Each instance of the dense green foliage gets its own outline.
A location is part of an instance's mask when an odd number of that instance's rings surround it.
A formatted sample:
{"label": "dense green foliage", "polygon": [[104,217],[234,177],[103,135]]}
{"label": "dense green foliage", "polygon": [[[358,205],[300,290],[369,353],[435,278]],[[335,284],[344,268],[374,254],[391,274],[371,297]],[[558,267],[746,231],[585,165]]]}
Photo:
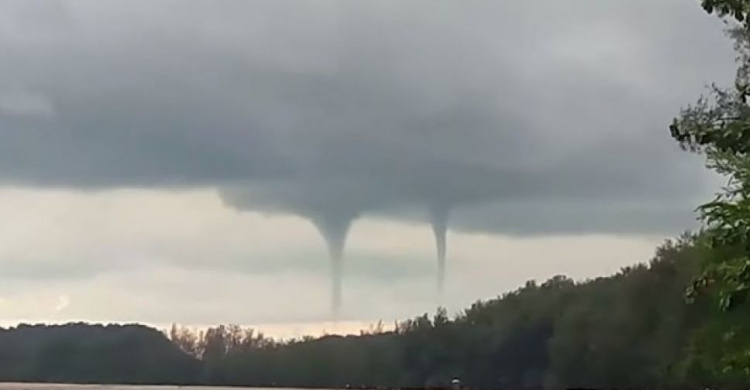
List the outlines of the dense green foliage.
{"label": "dense green foliage", "polygon": [[738,21],[744,23],[748,22],[748,15],[750,15],[750,1],[746,0],[702,0],[702,7],[709,13],[713,13],[715,12],[721,16],[727,16],[733,18]]}
{"label": "dense green foliage", "polygon": [[750,292],[750,107],[747,100],[750,95],[750,0],[703,0],[704,9],[710,13],[716,12],[730,23],[729,35],[734,39],[738,65],[734,86],[730,88],[713,87],[708,96],[704,96],[693,106],[685,108],[670,128],[672,135],[685,149],[706,155],[708,167],[727,178],[727,184],[713,201],[698,207],[706,226],[704,235],[708,245],[713,248],[712,254],[703,259],[703,271],[691,288],[691,293],[701,292],[709,288],[723,311],[728,312],[710,331],[705,331],[704,349],[717,345],[722,345],[721,353],[715,357],[715,364],[726,375],[742,377],[750,383],[750,330],[734,321],[732,317],[744,315],[730,312],[747,312]]}
{"label": "dense green foliage", "polygon": [[734,87],[724,89],[714,86],[708,96],[704,96],[694,105],[683,110],[679,118],[675,119],[670,129],[673,137],[686,149],[703,154],[707,157],[708,167],[727,178],[728,182],[715,199],[699,208],[702,218],[706,224],[706,236],[708,243],[716,249],[716,255],[706,261],[703,277],[699,279],[694,287],[699,289],[713,283],[719,292],[719,301],[722,309],[729,310],[743,303],[750,292],[750,154],[750,106],[746,103],[750,92],[750,26],[749,22],[750,0],[703,0],[705,10],[734,18],[740,23],[730,28],[729,34],[735,41],[738,66]]}

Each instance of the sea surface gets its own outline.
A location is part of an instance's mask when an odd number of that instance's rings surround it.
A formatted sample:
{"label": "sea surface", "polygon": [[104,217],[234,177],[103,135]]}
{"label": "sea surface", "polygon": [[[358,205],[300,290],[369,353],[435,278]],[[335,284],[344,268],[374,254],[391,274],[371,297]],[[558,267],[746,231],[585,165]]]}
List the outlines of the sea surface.
{"label": "sea surface", "polygon": [[[179,390],[192,390],[206,389],[217,390],[237,390],[242,388],[234,387],[213,387],[191,386],[151,386],[129,385],[84,385],[62,384],[47,384],[25,383],[0,383],[0,390]],[[276,388],[272,389],[254,388],[252,390],[299,390],[297,389],[290,389]]]}

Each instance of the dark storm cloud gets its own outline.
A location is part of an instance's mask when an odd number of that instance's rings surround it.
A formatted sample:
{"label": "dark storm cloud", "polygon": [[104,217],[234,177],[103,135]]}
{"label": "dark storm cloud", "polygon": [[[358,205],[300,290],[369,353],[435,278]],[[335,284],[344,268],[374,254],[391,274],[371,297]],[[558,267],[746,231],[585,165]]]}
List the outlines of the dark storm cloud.
{"label": "dark storm cloud", "polygon": [[342,218],[372,213],[403,219],[424,219],[430,206],[453,208],[457,228],[520,233],[599,231],[630,232],[675,231],[691,220],[693,200],[710,190],[708,177],[698,163],[676,150],[665,128],[680,106],[692,101],[705,83],[731,75],[731,43],[722,35],[721,25],[690,2],[630,0],[415,2],[379,1],[68,1],[17,1],[0,1],[0,49],[5,54],[0,66],[0,179],[4,184],[87,188],[205,186],[221,188],[227,203],[240,208]]}

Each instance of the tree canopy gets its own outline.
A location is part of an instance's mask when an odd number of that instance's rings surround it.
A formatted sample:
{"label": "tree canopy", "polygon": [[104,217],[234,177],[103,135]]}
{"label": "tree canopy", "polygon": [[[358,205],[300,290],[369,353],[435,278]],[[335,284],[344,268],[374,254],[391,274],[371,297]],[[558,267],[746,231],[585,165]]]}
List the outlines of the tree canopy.
{"label": "tree canopy", "polygon": [[[703,259],[703,273],[695,281],[689,292],[691,296],[704,291],[715,296],[721,309],[726,312],[747,309],[747,302],[750,292],[750,110],[748,103],[750,92],[750,0],[703,0],[704,9],[725,18],[729,24],[728,33],[735,42],[737,69],[734,86],[725,88],[714,85],[706,96],[701,97],[697,103],[684,109],[670,127],[671,134],[683,148],[706,156],[708,167],[727,179],[727,183],[714,200],[699,207],[700,215],[705,223],[705,241],[714,250]],[[745,327],[724,325],[723,331],[714,330],[716,340],[725,340],[723,354],[717,358],[725,372],[744,376],[750,380],[750,333]]]}

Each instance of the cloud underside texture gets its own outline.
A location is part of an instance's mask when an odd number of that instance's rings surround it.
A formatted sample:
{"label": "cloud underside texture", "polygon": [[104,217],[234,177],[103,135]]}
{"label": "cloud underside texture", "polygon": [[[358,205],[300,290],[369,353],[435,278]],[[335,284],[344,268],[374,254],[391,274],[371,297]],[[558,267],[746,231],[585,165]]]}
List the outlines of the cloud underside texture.
{"label": "cloud underside texture", "polygon": [[707,82],[731,76],[731,43],[722,35],[721,24],[706,15],[694,4],[680,0],[530,2],[368,1],[73,1],[7,1],[0,4],[0,135],[0,183],[15,186],[93,190],[129,187],[172,188],[215,187],[228,206],[244,210],[301,215],[324,224],[341,224],[364,215],[411,221],[429,221],[430,211],[450,212],[451,227],[470,231],[533,234],[604,232],[623,233],[675,233],[694,224],[692,208],[712,190],[713,178],[701,170],[701,162],[681,153],[669,138],[666,126],[681,106],[693,100]]}

